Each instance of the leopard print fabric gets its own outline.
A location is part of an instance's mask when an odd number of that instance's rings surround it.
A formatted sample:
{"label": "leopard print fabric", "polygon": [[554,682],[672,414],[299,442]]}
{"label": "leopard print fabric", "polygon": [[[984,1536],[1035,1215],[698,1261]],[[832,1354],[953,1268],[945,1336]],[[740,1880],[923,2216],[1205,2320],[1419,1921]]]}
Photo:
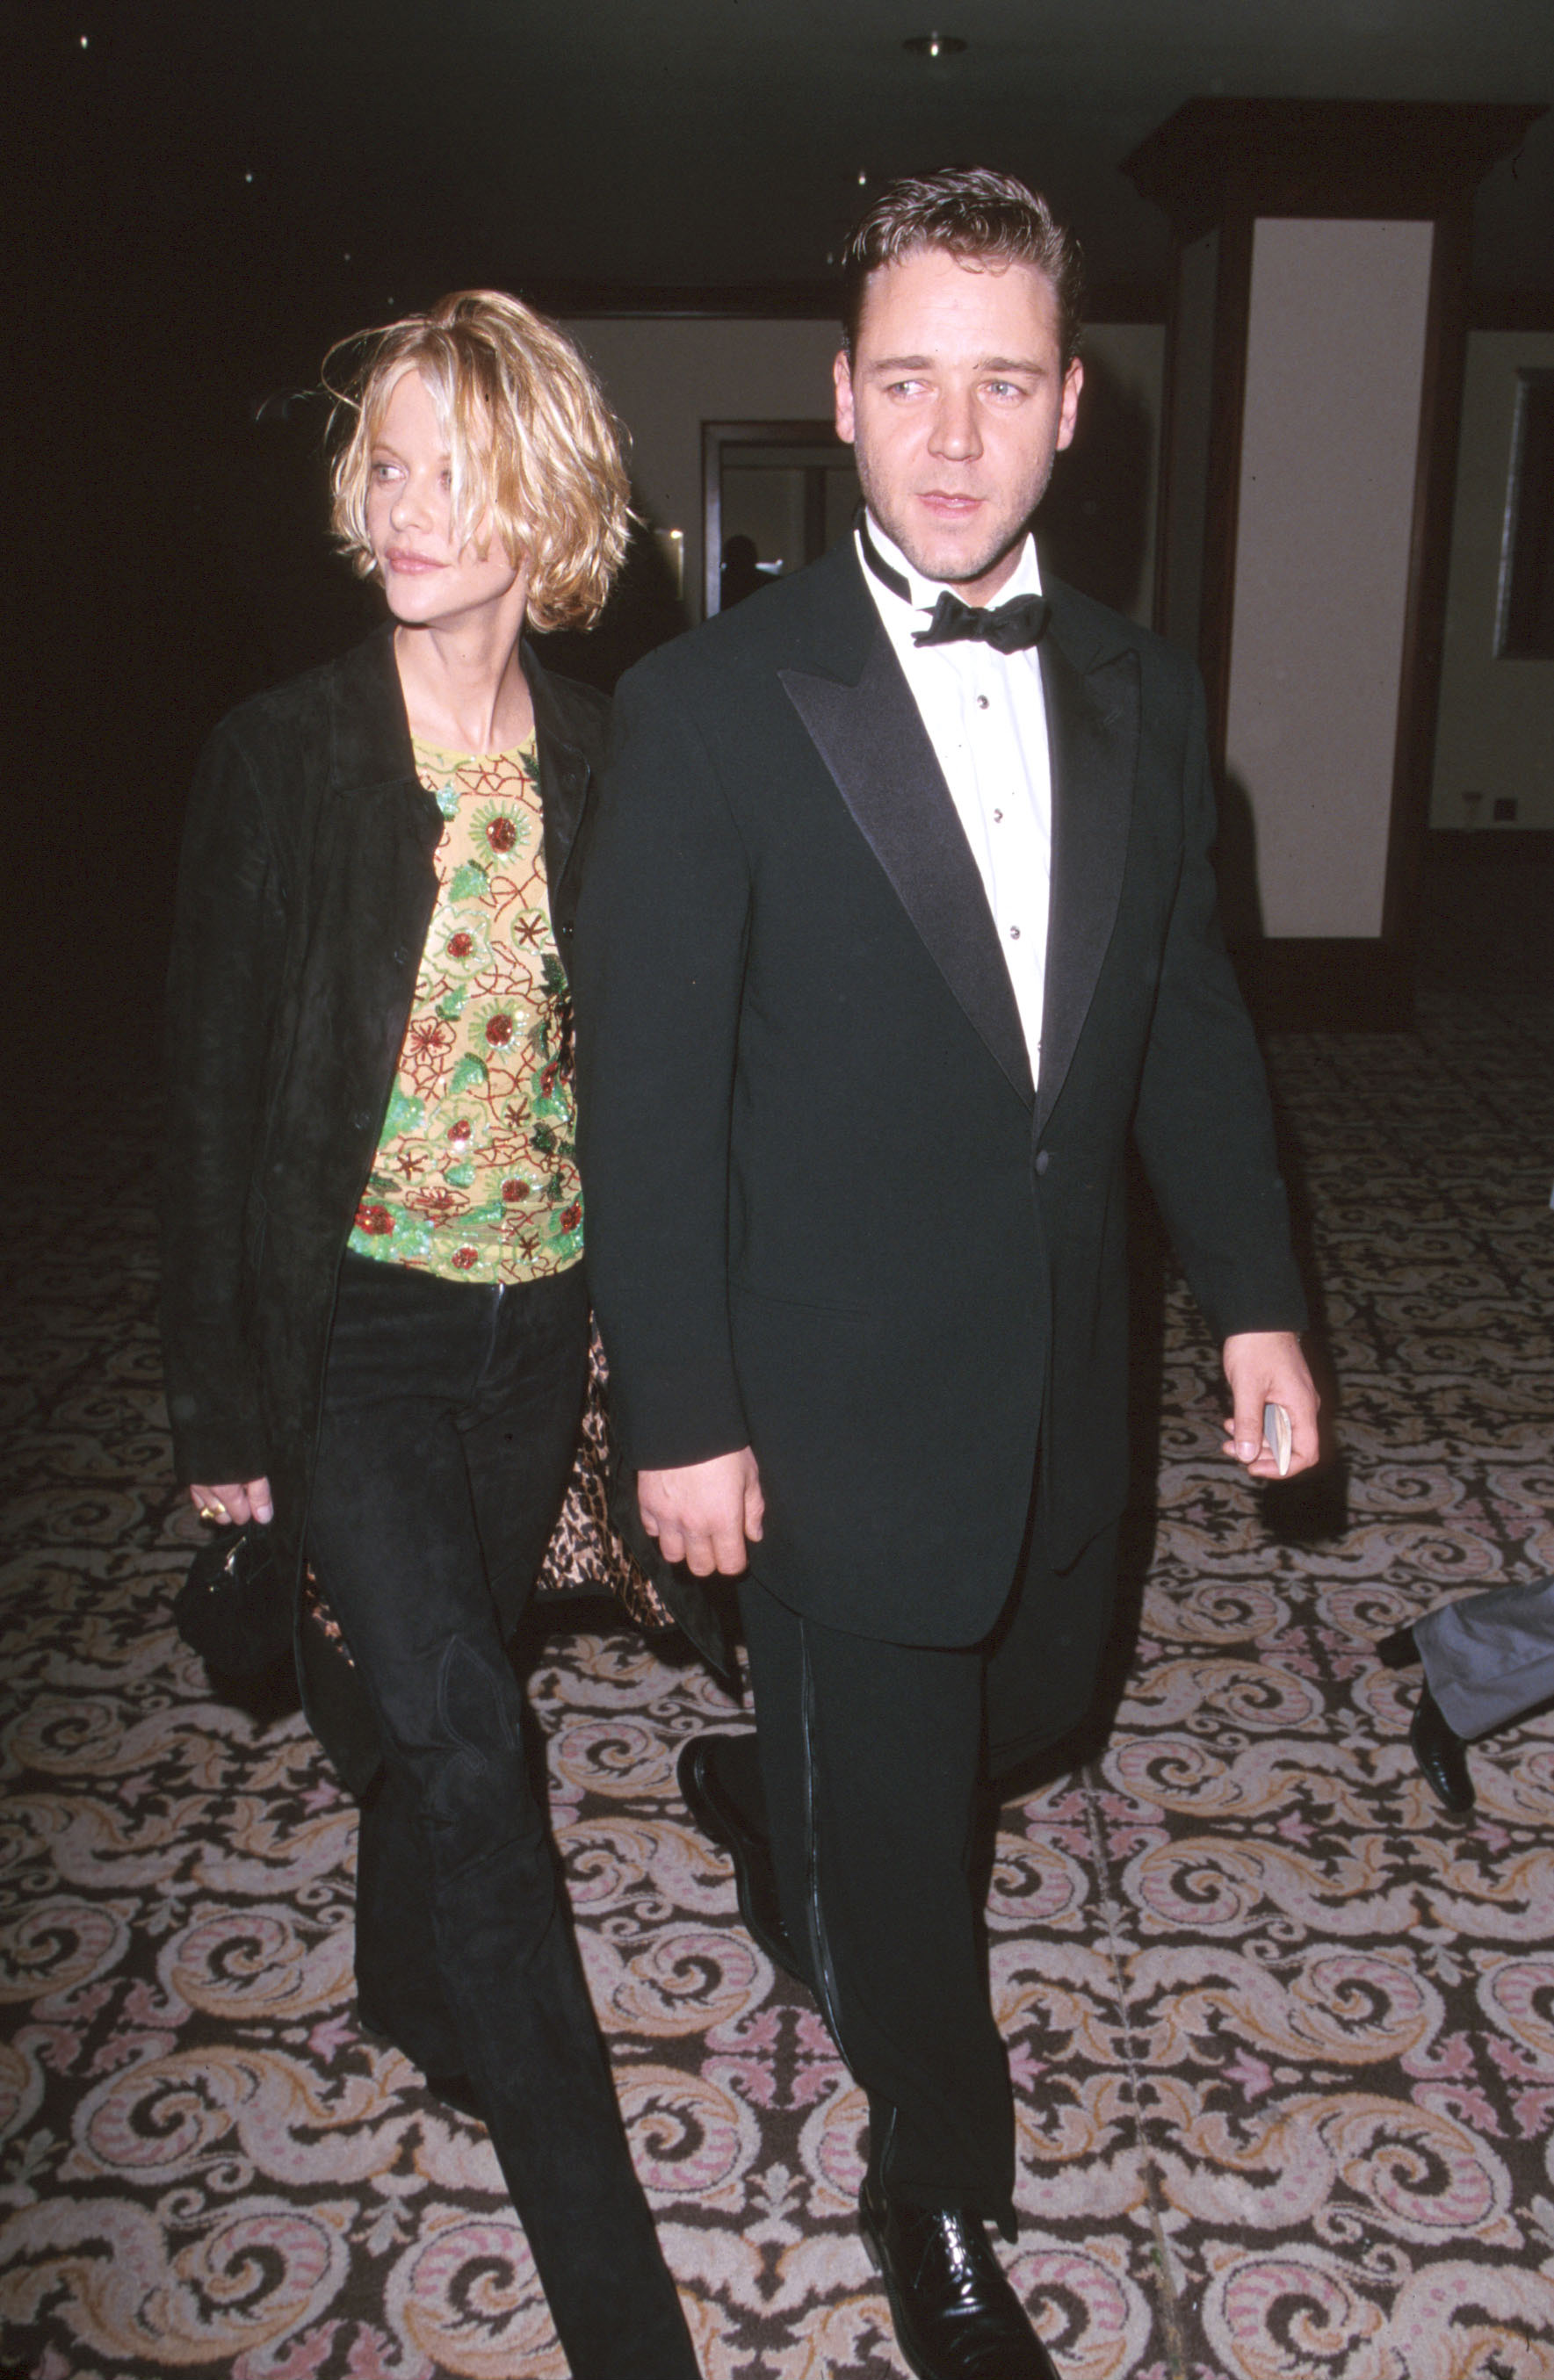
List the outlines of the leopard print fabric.
{"label": "leopard print fabric", "polygon": [[636,1625],[650,1632],[673,1626],[673,1617],[648,1574],[613,1529],[609,1519],[607,1485],[610,1467],[606,1359],[596,1324],[591,1325],[588,1385],[578,1445],[562,1511],[535,1585],[538,1597],[602,1590],[611,1594]]}
{"label": "leopard print fabric", "polygon": [[[650,1633],[673,1628],[674,1619],[648,1574],[611,1525],[608,1508],[610,1457],[606,1359],[596,1324],[591,1326],[585,1403],[577,1447],[561,1512],[536,1581],[535,1596],[552,1598],[607,1592],[637,1627]],[[304,1584],[304,1625],[322,1633],[334,1656],[351,1661],[344,1635],[310,1563]]]}

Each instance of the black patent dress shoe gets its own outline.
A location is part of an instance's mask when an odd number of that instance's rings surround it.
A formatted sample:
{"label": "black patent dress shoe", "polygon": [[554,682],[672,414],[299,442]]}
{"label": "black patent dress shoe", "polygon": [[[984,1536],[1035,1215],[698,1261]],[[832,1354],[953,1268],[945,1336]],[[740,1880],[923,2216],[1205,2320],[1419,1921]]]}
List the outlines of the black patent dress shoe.
{"label": "black patent dress shoe", "polygon": [[1466,1816],[1475,1806],[1475,1793],[1468,1770],[1463,1740],[1455,1733],[1426,1684],[1422,1687],[1410,1730],[1410,1742],[1426,1780],[1442,1807],[1453,1817]]}
{"label": "black patent dress shoe", "polygon": [[899,2349],[917,2380],[1058,2380],[1057,2371],[1032,2328],[978,2219],[950,2212],[921,2209],[890,2201],[866,2179],[859,2203],[863,2239],[885,2282]]}
{"label": "black patent dress shoe", "polygon": [[700,1830],[730,1857],[734,1869],[740,1916],[750,1937],[771,1960],[796,1980],[805,1980],[787,1937],[779,1904],[776,1876],[769,1841],[750,1824],[719,1779],[716,1764],[717,1747],[739,1738],[708,1733],[689,1739],[682,1748],[676,1766],[677,1782],[687,1810]]}
{"label": "black patent dress shoe", "polygon": [[[477,2100],[471,2081],[462,2070],[435,2075],[423,2072],[423,2086],[428,2095],[469,2119],[483,2123],[485,2119]],[[358,2000],[357,2009],[357,2029],[374,2046],[395,2048],[420,2071],[419,2061]]]}
{"label": "black patent dress shoe", "polygon": [[1405,1624],[1377,1642],[1374,1649],[1378,1658],[1384,1666],[1391,1670],[1399,1670],[1418,1665],[1421,1658],[1412,1627]]}

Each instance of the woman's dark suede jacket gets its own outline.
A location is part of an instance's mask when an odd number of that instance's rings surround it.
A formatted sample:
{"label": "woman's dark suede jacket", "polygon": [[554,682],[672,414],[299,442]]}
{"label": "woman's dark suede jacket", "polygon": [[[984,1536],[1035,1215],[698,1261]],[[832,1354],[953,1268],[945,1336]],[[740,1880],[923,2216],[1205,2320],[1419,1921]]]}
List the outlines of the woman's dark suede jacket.
{"label": "woman's dark suede jacket", "polygon": [[[166,1395],[179,1482],[220,1483],[269,1475],[285,1560],[298,1577],[338,1269],[383,1124],[437,888],[432,858],[444,822],[417,777],[389,626],[343,657],[240,706],[214,731],[197,771],[184,841],[169,983],[166,1128],[162,1181],[162,1324]],[[607,733],[608,701],[591,688],[550,674],[526,645],[522,665],[533,697],[552,926],[565,963],[577,901],[581,824]],[[328,1709],[340,1686],[319,1672],[302,1679],[310,1717],[349,1783],[367,1757],[358,1714]]]}

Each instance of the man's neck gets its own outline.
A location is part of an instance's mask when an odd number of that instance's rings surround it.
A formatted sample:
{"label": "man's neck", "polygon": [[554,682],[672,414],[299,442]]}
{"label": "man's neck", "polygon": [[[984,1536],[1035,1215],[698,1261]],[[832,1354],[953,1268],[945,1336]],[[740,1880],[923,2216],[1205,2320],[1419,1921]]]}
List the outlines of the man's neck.
{"label": "man's neck", "polygon": [[[883,584],[917,609],[931,610],[941,591],[946,589],[972,608],[983,608],[1017,580],[1015,593],[1040,592],[1040,574],[1030,532],[1026,531],[989,569],[970,581],[929,579],[880,526],[867,505],[859,523],[860,540],[866,540],[865,559]],[[873,546],[872,564],[868,547]]]}

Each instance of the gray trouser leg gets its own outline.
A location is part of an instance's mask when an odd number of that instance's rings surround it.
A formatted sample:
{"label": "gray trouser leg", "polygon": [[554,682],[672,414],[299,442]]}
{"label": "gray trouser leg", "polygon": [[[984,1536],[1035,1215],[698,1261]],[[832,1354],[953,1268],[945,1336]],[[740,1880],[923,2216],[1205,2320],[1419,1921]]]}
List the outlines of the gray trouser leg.
{"label": "gray trouser leg", "polygon": [[1554,1695],[1554,1578],[1473,1594],[1448,1603],[1414,1624],[1413,1631],[1431,1693],[1453,1730],[1467,1741],[1482,1736]]}

